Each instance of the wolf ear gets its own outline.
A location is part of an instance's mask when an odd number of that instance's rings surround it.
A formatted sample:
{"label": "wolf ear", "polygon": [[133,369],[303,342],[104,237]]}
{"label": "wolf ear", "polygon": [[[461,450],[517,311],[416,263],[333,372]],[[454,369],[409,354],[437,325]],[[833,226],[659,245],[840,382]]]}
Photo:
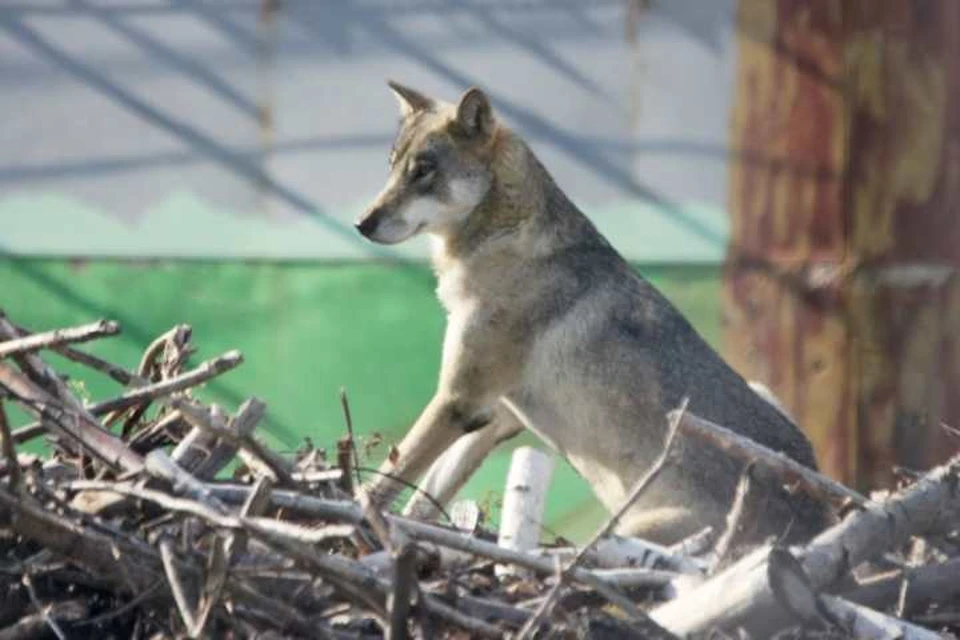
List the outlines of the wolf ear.
{"label": "wolf ear", "polygon": [[480,88],[472,87],[465,92],[457,105],[456,116],[457,123],[466,134],[473,136],[487,136],[492,133],[494,126],[494,115],[488,97]]}
{"label": "wolf ear", "polygon": [[405,117],[415,112],[428,109],[433,106],[434,101],[428,97],[413,89],[404,86],[389,79],[387,83],[397,99],[399,104],[402,116]]}

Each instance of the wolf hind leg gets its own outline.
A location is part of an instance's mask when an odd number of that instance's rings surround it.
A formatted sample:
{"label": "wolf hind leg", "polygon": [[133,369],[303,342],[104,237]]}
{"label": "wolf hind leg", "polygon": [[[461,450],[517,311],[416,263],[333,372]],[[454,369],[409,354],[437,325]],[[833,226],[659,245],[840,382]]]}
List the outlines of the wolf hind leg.
{"label": "wolf hind leg", "polygon": [[632,536],[667,546],[680,541],[702,530],[703,526],[703,519],[697,517],[695,512],[688,508],[676,506],[666,506],[628,512],[616,529],[617,535]]}

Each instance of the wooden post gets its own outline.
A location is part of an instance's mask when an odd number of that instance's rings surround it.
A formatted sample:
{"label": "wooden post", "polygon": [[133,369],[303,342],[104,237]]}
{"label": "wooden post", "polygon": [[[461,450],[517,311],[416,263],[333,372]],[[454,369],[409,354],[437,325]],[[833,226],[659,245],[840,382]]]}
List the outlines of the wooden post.
{"label": "wooden post", "polygon": [[730,187],[731,239],[725,273],[724,319],[727,356],[746,378],[766,381],[811,437],[825,473],[863,488],[889,485],[893,463],[922,469],[944,459],[957,448],[944,435],[939,423],[960,423],[960,132],[960,3],[949,0],[740,0],[738,9],[739,55],[732,126]]}
{"label": "wooden post", "polygon": [[[546,498],[555,462],[552,456],[537,449],[525,446],[517,448],[513,454],[506,482],[498,541],[499,546],[518,551],[530,551],[537,548],[539,544]],[[508,566],[498,566],[497,571],[498,575],[516,574],[521,571],[516,567]]]}

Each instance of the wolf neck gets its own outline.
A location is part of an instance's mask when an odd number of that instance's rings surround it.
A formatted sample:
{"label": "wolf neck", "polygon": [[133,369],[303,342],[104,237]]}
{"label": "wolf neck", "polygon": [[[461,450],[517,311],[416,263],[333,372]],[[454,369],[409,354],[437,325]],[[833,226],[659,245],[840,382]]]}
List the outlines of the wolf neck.
{"label": "wolf neck", "polygon": [[531,247],[523,239],[524,234],[535,234],[538,240],[535,254],[549,253],[564,246],[563,234],[556,231],[576,227],[580,231],[589,230],[588,237],[596,233],[589,221],[569,200],[526,144],[508,129],[501,127],[498,131],[492,149],[493,182],[486,197],[459,228],[434,242],[433,263],[439,275],[451,268],[469,261],[475,256],[496,254],[500,260],[512,253],[516,259],[536,257],[530,254]]}

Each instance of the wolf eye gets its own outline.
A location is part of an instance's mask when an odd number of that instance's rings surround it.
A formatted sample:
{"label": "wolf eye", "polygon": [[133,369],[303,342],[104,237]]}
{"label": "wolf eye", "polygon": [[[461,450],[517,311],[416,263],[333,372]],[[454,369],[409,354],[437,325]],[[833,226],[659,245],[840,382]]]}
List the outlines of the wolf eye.
{"label": "wolf eye", "polygon": [[436,169],[436,163],[430,158],[423,157],[415,159],[409,171],[409,176],[412,181],[420,181],[432,174]]}

